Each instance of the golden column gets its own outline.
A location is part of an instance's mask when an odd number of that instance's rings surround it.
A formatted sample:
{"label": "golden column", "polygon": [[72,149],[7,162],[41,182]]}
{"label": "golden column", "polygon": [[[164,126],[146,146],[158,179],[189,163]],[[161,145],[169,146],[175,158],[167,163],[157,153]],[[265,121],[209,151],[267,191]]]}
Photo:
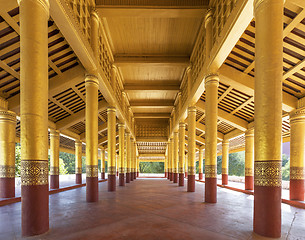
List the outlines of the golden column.
{"label": "golden column", "polygon": [[168,176],[168,171],[167,173],[168,169],[168,164],[167,159],[167,155],[165,155],[164,164],[164,175],[165,173],[164,177],[167,178]]}
{"label": "golden column", "polygon": [[196,164],[195,156],[196,148],[196,142],[195,144],[196,138],[196,108],[197,107],[193,106],[192,107],[188,107],[188,180],[187,191],[190,192],[195,192],[195,184]]}
{"label": "golden column", "polygon": [[21,62],[20,71],[20,97],[21,147],[21,189],[22,211],[22,236],[29,236],[41,234],[49,230],[49,204],[48,167],[48,32],[49,4],[49,0],[19,0],[20,22],[20,56]]}
{"label": "golden column", "polygon": [[60,138],[59,131],[52,129],[50,131],[50,188],[53,189],[58,189],[59,187],[59,148]]}
{"label": "golden column", "polygon": [[254,232],[263,236],[276,238],[281,236],[281,184],[282,180],[281,173],[281,159],[282,115],[282,87],[283,65],[283,0],[254,0],[254,12],[256,29],[255,44],[255,109],[254,114],[255,118],[254,137],[255,142],[254,185]]}
{"label": "golden column", "polygon": [[168,173],[167,175],[167,179],[170,180],[171,167],[170,160],[170,146],[169,141],[166,143],[167,147],[167,164],[168,168],[167,169]]}
{"label": "golden column", "polygon": [[185,154],[185,124],[184,122],[180,122],[179,125],[179,186],[184,186],[184,172]]}
{"label": "golden column", "polygon": [[173,182],[176,183],[178,183],[178,164],[179,160],[178,145],[179,144],[178,139],[178,132],[174,132],[174,136],[173,141],[174,146],[173,151],[174,151],[173,155],[174,159],[174,171],[173,169],[174,174],[174,178]]}
{"label": "golden column", "polygon": [[124,124],[120,124],[118,125],[119,131],[119,159],[120,163],[119,176],[119,186],[125,186],[125,172],[124,155],[125,147],[124,145],[125,141],[124,136],[125,138],[125,126]]}
{"label": "golden column", "polygon": [[15,197],[15,147],[16,125],[16,115],[14,112],[2,110],[0,112],[0,198],[10,198]]}
{"label": "golden column", "polygon": [[204,146],[201,146],[199,149],[199,180],[202,180],[203,178],[203,154]]}
{"label": "golden column", "polygon": [[254,166],[254,129],[248,129],[245,133],[245,190],[253,190],[254,188],[254,170],[253,172]]}
{"label": "golden column", "polygon": [[139,156],[137,156],[137,172],[136,177],[139,177]]}
{"label": "golden column", "polygon": [[229,157],[229,141],[227,140],[223,140],[222,145],[222,185],[228,185],[228,175]]}
{"label": "golden column", "polygon": [[217,117],[218,111],[217,106],[218,92],[219,78],[217,74],[210,74],[205,78],[206,100],[206,133],[205,137],[206,141],[205,150],[205,202],[212,203],[217,203]]}
{"label": "golden column", "polygon": [[185,178],[189,177],[188,176],[188,171],[187,173],[188,167],[188,153],[186,153],[185,156],[185,165],[184,169],[185,173]]}
{"label": "golden column", "polygon": [[136,175],[137,171],[136,167],[137,157],[137,148],[136,139],[134,142],[134,159],[133,164],[134,168],[133,166],[134,172],[134,179],[136,179]]}
{"label": "golden column", "polygon": [[76,180],[76,184],[82,184],[82,142],[79,140],[75,140],[75,168]]}
{"label": "golden column", "polygon": [[133,181],[134,179],[133,169],[134,153],[134,140],[135,139],[131,138],[131,152],[130,157],[131,155],[130,162],[130,168],[131,166],[130,171],[130,181]]}
{"label": "golden column", "polygon": [[105,149],[103,148],[101,148],[101,179],[105,179]]}
{"label": "golden column", "polygon": [[171,170],[170,177],[170,181],[174,181],[174,153],[173,148],[174,148],[173,144],[174,146],[173,141],[173,136],[172,138],[171,136],[169,145],[170,147],[169,146],[170,154],[170,162]]}
{"label": "golden column", "polygon": [[304,201],[304,189],[305,169],[304,170],[305,153],[305,108],[302,108],[294,110],[290,114],[290,144],[290,200]]}
{"label": "golden column", "polygon": [[107,110],[108,122],[107,120],[108,131],[108,135],[107,133],[108,139],[108,191],[116,191],[116,109],[113,107],[109,107]]}
{"label": "golden column", "polygon": [[131,169],[131,144],[130,133],[128,132],[126,132],[126,156],[127,160],[126,158],[127,163],[126,176],[126,183],[130,183],[131,175],[130,173]]}

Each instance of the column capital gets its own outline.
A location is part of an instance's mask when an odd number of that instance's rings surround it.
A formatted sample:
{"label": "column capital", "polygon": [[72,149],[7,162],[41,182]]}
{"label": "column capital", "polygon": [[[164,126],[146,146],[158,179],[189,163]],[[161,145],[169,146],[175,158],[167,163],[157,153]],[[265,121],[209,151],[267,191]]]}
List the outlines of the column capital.
{"label": "column capital", "polygon": [[87,84],[96,84],[97,87],[99,84],[99,82],[97,76],[89,74],[88,73],[85,77],[85,84],[87,87]]}
{"label": "column capital", "polygon": [[75,145],[81,145],[83,143],[78,139],[75,140]]}
{"label": "column capital", "polygon": [[59,130],[51,129],[50,130],[50,137],[52,137],[59,138],[60,134],[59,135],[60,131]]}
{"label": "column capital", "polygon": [[196,114],[196,106],[189,106],[188,108],[188,112],[195,112]]}
{"label": "column capital", "polygon": [[290,112],[289,116],[290,120],[290,124],[291,123],[298,121],[305,121],[305,107],[301,108],[299,108],[294,110]]}
{"label": "column capital", "polygon": [[96,21],[100,22],[100,19],[98,13],[96,9],[92,9],[91,14],[90,12],[91,17],[95,19]]}
{"label": "column capital", "polygon": [[185,128],[186,126],[187,125],[183,122],[180,122],[179,125],[179,127],[183,128],[181,127]]}
{"label": "column capital", "polygon": [[[30,1],[35,2],[41,5],[45,11],[48,16],[49,16],[49,9],[50,7],[49,0],[27,0],[25,1]],[[21,4],[21,3],[25,0],[17,0],[19,7]]]}
{"label": "column capital", "polygon": [[229,140],[223,140],[222,143],[222,145],[229,145]]}
{"label": "column capital", "polygon": [[123,123],[119,123],[118,126],[120,128],[125,128],[125,124]]}
{"label": "column capital", "polygon": [[254,128],[251,128],[247,130],[245,132],[245,137],[254,137]]}
{"label": "column capital", "polygon": [[204,20],[205,24],[205,28],[206,28],[208,23],[212,20],[213,10],[212,8],[209,8],[206,13]]}
{"label": "column capital", "polygon": [[8,110],[0,110],[0,121],[3,122],[9,122],[16,123],[16,113]]}
{"label": "column capital", "polygon": [[116,112],[116,108],[114,107],[108,107],[107,109],[107,113],[112,112]]}
{"label": "column capital", "polygon": [[205,78],[205,85],[210,84],[216,84],[218,87],[219,81],[219,77],[218,73],[209,73]]}

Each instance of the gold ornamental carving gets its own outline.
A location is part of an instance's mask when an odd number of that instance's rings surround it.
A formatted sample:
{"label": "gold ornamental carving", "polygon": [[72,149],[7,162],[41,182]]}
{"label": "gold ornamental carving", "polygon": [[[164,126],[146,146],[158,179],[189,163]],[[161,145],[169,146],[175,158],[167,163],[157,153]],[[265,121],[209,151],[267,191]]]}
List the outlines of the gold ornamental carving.
{"label": "gold ornamental carving", "polygon": [[228,174],[228,168],[222,168],[222,174]]}
{"label": "gold ornamental carving", "polygon": [[101,168],[101,172],[104,173],[105,172],[105,168]]}
{"label": "gold ornamental carving", "polygon": [[59,167],[50,167],[50,175],[59,175]]}
{"label": "gold ornamental carving", "polygon": [[245,176],[253,176],[254,174],[253,168],[245,168]]}
{"label": "gold ornamental carving", "polygon": [[114,166],[109,166],[108,169],[108,174],[111,175],[115,175],[116,173],[116,167]]}
{"label": "gold ornamental carving", "polygon": [[277,187],[281,187],[282,180],[281,165],[281,161],[279,160],[277,161],[256,161],[255,163],[254,178],[254,182],[255,186],[260,186]]}
{"label": "gold ornamental carving", "polygon": [[184,168],[182,167],[179,168],[179,173],[184,173]]}
{"label": "gold ornamental carving", "polygon": [[76,169],[75,167],[75,173],[78,174],[82,174],[82,168],[81,167],[77,167]]}
{"label": "gold ornamental carving", "polygon": [[305,178],[305,168],[303,167],[290,167],[290,179],[293,180],[304,180]]}
{"label": "gold ornamental carving", "polygon": [[124,167],[120,167],[119,170],[120,173],[125,173],[125,168]]}
{"label": "gold ornamental carving", "polygon": [[126,173],[130,173],[130,168],[126,168]]}
{"label": "gold ornamental carving", "polygon": [[98,177],[98,166],[96,165],[87,165],[86,168],[86,177]]}
{"label": "gold ornamental carving", "polygon": [[177,168],[173,168],[173,173],[178,173],[178,169]]}
{"label": "gold ornamental carving", "polygon": [[1,165],[0,166],[0,178],[15,178],[15,166]]}
{"label": "gold ornamental carving", "polygon": [[25,186],[42,185],[47,185],[48,183],[48,171],[49,173],[48,165],[48,161],[27,160],[22,160],[21,163],[21,185]]}
{"label": "gold ornamental carving", "polygon": [[205,177],[208,178],[217,178],[217,166],[215,165],[206,165],[205,168]]}
{"label": "gold ornamental carving", "polygon": [[188,169],[188,175],[195,175],[196,173],[196,168],[193,166],[189,166]]}

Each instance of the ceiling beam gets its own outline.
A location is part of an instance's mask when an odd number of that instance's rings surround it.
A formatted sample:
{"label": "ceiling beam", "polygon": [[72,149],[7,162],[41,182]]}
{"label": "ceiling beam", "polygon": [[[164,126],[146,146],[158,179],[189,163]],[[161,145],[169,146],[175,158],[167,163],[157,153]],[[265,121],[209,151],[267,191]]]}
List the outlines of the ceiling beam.
{"label": "ceiling beam", "polygon": [[[198,122],[196,124],[196,129],[197,129],[202,132],[205,133],[206,131],[206,127],[205,125]],[[219,140],[223,140],[224,136],[224,134],[220,133],[222,132],[217,131],[217,139]]]}
{"label": "ceiling beam", "polygon": [[[254,96],[254,78],[249,75],[239,71],[235,69],[224,64],[219,70],[220,77],[220,81],[225,84],[229,85],[238,90],[243,92],[248,95],[253,96]],[[290,112],[297,107],[297,103],[298,99],[295,97],[287,93],[283,92],[283,104],[282,109],[287,112]]]}
{"label": "ceiling beam", "polygon": [[173,107],[174,105],[174,101],[162,100],[148,100],[150,101],[144,100],[137,100],[135,101],[130,101],[130,104],[131,108],[135,108],[152,107]]}
{"label": "ceiling beam", "polygon": [[287,0],[287,2],[289,2],[299,6],[300,7],[304,8],[305,10],[305,1],[303,0]]}
{"label": "ceiling beam", "polygon": [[240,129],[236,129],[224,135],[224,139],[222,140],[229,140],[236,137],[240,136],[244,134],[244,131],[238,130]]}
{"label": "ceiling beam", "polygon": [[171,84],[167,83],[167,84],[130,84],[126,84],[124,85],[124,89],[126,92],[135,91],[179,91],[180,89],[180,88],[179,84]]}
{"label": "ceiling beam", "polygon": [[190,60],[189,56],[132,56],[118,55],[114,57],[114,64],[119,67],[130,66],[136,67],[147,66],[147,65],[152,66],[169,66],[186,67],[190,65]]}
{"label": "ceiling beam", "polygon": [[[64,118],[64,119],[57,122],[56,121],[56,126],[58,130],[62,130],[70,127],[79,122],[83,121],[85,118],[85,113],[86,109],[84,109],[74,114],[69,116],[70,117]],[[98,110],[99,112],[102,111],[106,110],[109,104],[104,100],[103,99],[100,103],[99,101]]]}
{"label": "ceiling beam", "polygon": [[[105,144],[107,141],[108,143],[108,136],[106,136],[104,137],[99,140],[98,141],[98,145]],[[116,135],[116,139],[120,136],[118,135]],[[106,145],[105,150],[107,150],[107,146]],[[117,142],[118,144],[118,140],[116,140],[116,144]]]}
{"label": "ceiling beam", "polygon": [[170,113],[134,113],[134,118],[170,118]]}
{"label": "ceiling beam", "polygon": [[[98,126],[98,134],[103,132],[107,130],[107,123],[104,123]],[[86,140],[86,132],[84,132],[80,134],[80,140],[82,141]]]}
{"label": "ceiling beam", "polygon": [[[219,119],[231,125],[236,128],[241,129],[239,130],[245,131],[247,130],[248,122],[242,119],[224,111],[218,108],[218,119]],[[200,111],[205,112],[205,104],[203,101],[199,100],[196,105],[196,106]]]}

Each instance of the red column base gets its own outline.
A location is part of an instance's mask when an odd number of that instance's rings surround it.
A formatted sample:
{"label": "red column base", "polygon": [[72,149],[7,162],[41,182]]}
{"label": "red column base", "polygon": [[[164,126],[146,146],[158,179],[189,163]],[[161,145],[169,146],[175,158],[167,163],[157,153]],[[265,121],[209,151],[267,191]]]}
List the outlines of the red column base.
{"label": "red column base", "polygon": [[119,186],[125,186],[125,184],[124,173],[119,173]]}
{"label": "red column base", "polygon": [[261,186],[254,186],[254,224],[253,222],[254,232],[263,236],[273,238],[281,238],[281,187]]}
{"label": "red column base", "polygon": [[86,177],[86,201],[89,202],[97,202],[98,200],[98,177]]}
{"label": "red column base", "polygon": [[168,170],[167,174],[167,178],[169,181],[170,177],[170,172]]}
{"label": "red column base", "polygon": [[117,176],[119,176],[119,172],[117,170],[116,175]]}
{"label": "red column base", "polygon": [[137,175],[136,177],[136,172],[134,172],[134,179],[136,179]]}
{"label": "red column base", "polygon": [[222,185],[228,185],[228,174],[222,174]]}
{"label": "red column base", "polygon": [[168,178],[168,174],[169,173],[165,172],[165,178]]}
{"label": "red column base", "polygon": [[49,230],[49,185],[36,185],[26,186],[22,185],[21,188],[22,213],[22,236],[26,237],[27,236],[32,236],[42,234]]}
{"label": "red column base", "polygon": [[170,181],[173,181],[173,173],[171,171],[170,176]]}
{"label": "red column base", "polygon": [[59,175],[50,175],[50,189],[58,189],[59,187]]}
{"label": "red column base", "polygon": [[76,178],[76,179],[75,183],[78,184],[82,184],[82,174],[75,174]]}
{"label": "red column base", "polygon": [[137,177],[139,177],[139,172],[137,172]]}
{"label": "red column base", "polygon": [[178,173],[174,173],[173,181],[174,183],[178,183]]}
{"label": "red column base", "polygon": [[105,179],[105,172],[101,172],[101,179]]}
{"label": "red column base", "polygon": [[187,184],[188,182],[187,188],[187,192],[195,192],[195,175],[188,175],[188,179]]}
{"label": "red column base", "polygon": [[304,201],[304,184],[305,180],[303,179],[298,180],[296,179],[291,179],[290,182],[290,200],[293,200]]}
{"label": "red column base", "polygon": [[15,178],[0,178],[0,198],[11,198],[15,197]]}
{"label": "red column base", "polygon": [[189,177],[188,176],[188,173],[186,171],[185,173],[185,178]]}
{"label": "red column base", "polygon": [[217,178],[205,178],[205,202],[210,203],[216,203],[217,201]]}
{"label": "red column base", "polygon": [[203,173],[199,173],[199,180],[202,180],[203,178]]}
{"label": "red column base", "polygon": [[116,191],[116,175],[112,175],[108,174],[108,192]]}
{"label": "red column base", "polygon": [[179,186],[184,186],[184,175],[185,174],[181,173],[179,175]]}
{"label": "red column base", "polygon": [[130,172],[130,181],[133,181],[134,180],[134,176],[133,172]]}
{"label": "red column base", "polygon": [[254,176],[245,176],[245,190],[253,190],[254,188]]}
{"label": "red column base", "polygon": [[126,173],[126,183],[130,183],[130,173]]}

